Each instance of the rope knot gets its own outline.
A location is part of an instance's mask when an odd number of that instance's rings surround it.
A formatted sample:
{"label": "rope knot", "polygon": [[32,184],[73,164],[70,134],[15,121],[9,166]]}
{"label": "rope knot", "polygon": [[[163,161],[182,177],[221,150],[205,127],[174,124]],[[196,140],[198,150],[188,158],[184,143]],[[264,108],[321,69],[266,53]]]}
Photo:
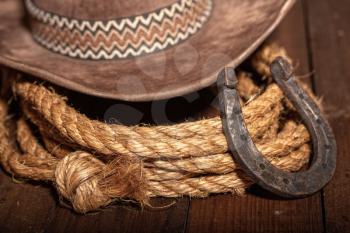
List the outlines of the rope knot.
{"label": "rope knot", "polygon": [[82,151],[77,151],[66,156],[58,163],[55,172],[55,177],[58,191],[61,195],[72,203],[74,209],[79,212],[84,213],[108,205],[114,198],[123,198],[134,199],[142,203],[146,202],[147,198],[144,178],[142,177],[141,166],[140,162],[124,158],[116,158],[106,164],[101,161],[90,154]]}
{"label": "rope knot", "polygon": [[55,177],[58,191],[66,199],[70,200],[75,210],[84,213],[108,204],[110,202],[110,198],[103,193],[99,186],[99,180],[105,164],[88,153],[80,151],[71,153],[61,160],[57,165],[55,172]]}

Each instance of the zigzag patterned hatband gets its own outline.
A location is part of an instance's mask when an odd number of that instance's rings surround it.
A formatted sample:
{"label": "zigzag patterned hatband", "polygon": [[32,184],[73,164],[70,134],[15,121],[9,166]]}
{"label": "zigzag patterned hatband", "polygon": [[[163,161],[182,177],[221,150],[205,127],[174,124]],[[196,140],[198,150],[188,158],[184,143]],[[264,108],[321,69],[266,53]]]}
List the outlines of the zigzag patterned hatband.
{"label": "zigzag patterned hatband", "polygon": [[30,19],[31,30],[33,37],[39,44],[54,52],[71,57],[83,59],[99,60],[120,59],[140,56],[141,55],[148,54],[171,47],[187,39],[200,30],[209,17],[212,9],[212,0],[180,0],[173,4],[153,12],[128,18],[124,18],[112,20],[102,21],[81,20],[69,18],[39,9],[31,0],[25,0],[26,6]]}

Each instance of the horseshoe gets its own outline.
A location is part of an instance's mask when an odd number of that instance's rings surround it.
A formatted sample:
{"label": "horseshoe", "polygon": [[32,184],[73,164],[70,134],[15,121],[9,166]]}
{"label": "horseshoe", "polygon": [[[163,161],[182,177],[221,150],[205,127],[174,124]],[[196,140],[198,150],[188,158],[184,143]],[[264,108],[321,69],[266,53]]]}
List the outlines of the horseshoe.
{"label": "horseshoe", "polygon": [[331,129],[328,123],[318,107],[315,103],[296,83],[291,64],[280,57],[274,60],[270,67],[272,74],[274,80],[297,110],[310,133],[312,138],[313,152],[313,158],[309,170],[293,173],[280,170],[274,166],[266,159],[261,154],[256,147],[251,138],[244,122],[238,93],[236,87],[238,81],[233,68],[225,68],[219,73],[217,84],[219,92],[219,98],[223,127],[224,132],[226,136],[229,148],[235,160],[248,175],[259,185],[263,188],[277,195],[289,198],[296,198],[308,196],[322,189],[331,179],[335,171],[336,165],[336,156],[337,150],[335,138]]}

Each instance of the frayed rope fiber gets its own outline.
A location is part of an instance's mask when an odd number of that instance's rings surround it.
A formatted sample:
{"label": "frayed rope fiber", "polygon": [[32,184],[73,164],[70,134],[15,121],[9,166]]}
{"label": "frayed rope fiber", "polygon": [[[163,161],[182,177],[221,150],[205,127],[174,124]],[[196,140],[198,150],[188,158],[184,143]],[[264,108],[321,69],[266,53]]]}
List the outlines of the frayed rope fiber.
{"label": "frayed rope fiber", "polygon": [[[71,204],[77,212],[84,213],[102,208],[115,200],[125,199],[134,200],[142,204],[147,204],[150,197],[162,196],[167,197],[178,197],[186,195],[193,197],[205,197],[213,193],[230,193],[240,195],[253,183],[233,160],[228,148],[219,117],[165,126],[126,126],[106,123],[90,119],[68,105],[66,99],[42,85],[20,79],[14,79],[9,83],[12,88],[12,95],[17,101],[22,114],[15,124],[15,135],[9,126],[13,120],[8,111],[8,101],[3,97],[0,102],[0,158],[3,168],[15,177],[52,182],[60,196]],[[244,120],[252,137],[258,148],[271,163],[282,170],[293,172],[301,169],[310,159],[310,135],[304,125],[289,112],[295,111],[277,85],[271,82],[264,88],[255,85],[248,73],[241,71],[238,75],[239,83],[238,89],[242,99]],[[270,76],[269,65],[276,56],[287,56],[285,50],[275,45],[271,45],[262,48],[252,59],[252,65],[258,74],[265,78]],[[40,135],[33,135],[29,122],[39,129]]]}

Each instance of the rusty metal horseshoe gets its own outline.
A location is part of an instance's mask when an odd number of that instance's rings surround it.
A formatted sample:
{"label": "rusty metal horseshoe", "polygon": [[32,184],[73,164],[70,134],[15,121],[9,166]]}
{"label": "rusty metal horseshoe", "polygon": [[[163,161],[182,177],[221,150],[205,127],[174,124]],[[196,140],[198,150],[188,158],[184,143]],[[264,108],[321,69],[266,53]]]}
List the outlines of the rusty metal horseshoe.
{"label": "rusty metal horseshoe", "polygon": [[265,159],[257,149],[250,136],[244,122],[243,118],[238,94],[236,89],[237,79],[233,68],[226,68],[220,72],[217,83],[219,92],[219,99],[224,132],[226,136],[229,147],[235,160],[248,175],[258,184],[265,189],[270,191],[275,194],[285,197],[293,198],[302,197],[313,194],[323,188],[330,180],[335,172],[336,162],[336,145],[335,138],[328,123],[318,107],[313,101],[297,84],[293,75],[292,66],[285,60],[279,57],[272,62],[271,69],[272,75],[275,81],[297,110],[307,127],[312,138],[313,152],[313,158],[309,170],[294,173],[290,172],[285,172],[273,166],[269,161]]}

